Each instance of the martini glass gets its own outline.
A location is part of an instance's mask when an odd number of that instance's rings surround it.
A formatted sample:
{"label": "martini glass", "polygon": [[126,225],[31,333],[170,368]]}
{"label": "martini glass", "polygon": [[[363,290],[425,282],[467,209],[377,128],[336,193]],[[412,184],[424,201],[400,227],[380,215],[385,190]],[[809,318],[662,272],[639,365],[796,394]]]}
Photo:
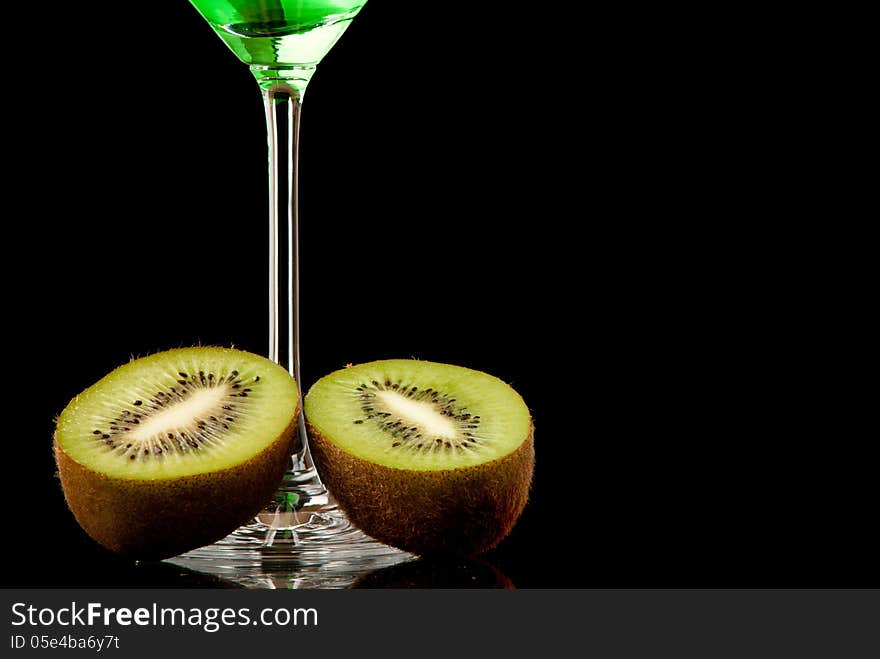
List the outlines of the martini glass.
{"label": "martini glass", "polygon": [[[268,138],[269,172],[269,248],[268,252],[269,358],[287,367],[302,389],[300,378],[297,173],[300,112],[305,90],[319,62],[344,32],[367,0],[189,0],[240,60],[249,66],[256,79],[264,101]],[[408,559],[412,557],[370,539],[350,524],[320,481],[311,458],[304,420],[300,411],[294,452],[282,485],[252,523],[240,528],[222,541],[172,559],[174,563],[239,579],[248,585],[344,586],[359,573]]]}

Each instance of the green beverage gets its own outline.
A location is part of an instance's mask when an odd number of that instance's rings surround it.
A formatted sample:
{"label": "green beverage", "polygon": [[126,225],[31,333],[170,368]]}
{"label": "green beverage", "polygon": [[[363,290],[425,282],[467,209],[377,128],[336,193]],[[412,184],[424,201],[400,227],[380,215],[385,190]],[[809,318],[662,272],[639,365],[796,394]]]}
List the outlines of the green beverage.
{"label": "green beverage", "polygon": [[313,68],[330,49],[367,0],[189,0],[241,61],[249,65],[261,67],[291,66]]}

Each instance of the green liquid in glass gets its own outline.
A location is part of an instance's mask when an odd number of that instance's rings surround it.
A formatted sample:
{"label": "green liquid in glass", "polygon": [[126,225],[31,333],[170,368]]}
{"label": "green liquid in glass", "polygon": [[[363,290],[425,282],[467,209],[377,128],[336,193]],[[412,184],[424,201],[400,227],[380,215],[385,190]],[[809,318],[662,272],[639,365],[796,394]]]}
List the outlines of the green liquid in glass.
{"label": "green liquid in glass", "polygon": [[367,0],[189,0],[241,61],[253,66],[274,68],[283,67],[313,68],[330,49]]}

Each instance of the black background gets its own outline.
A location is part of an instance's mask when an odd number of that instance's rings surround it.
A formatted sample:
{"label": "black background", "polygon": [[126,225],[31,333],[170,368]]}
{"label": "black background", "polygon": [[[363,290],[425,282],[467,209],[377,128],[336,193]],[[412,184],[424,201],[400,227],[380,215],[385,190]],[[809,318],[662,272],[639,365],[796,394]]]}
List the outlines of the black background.
{"label": "black background", "polygon": [[[852,432],[836,403],[841,387],[821,374],[830,352],[820,330],[823,313],[804,313],[817,286],[802,249],[779,187],[786,171],[766,106],[766,88],[697,34],[651,15],[531,15],[470,3],[467,21],[429,5],[372,1],[322,63],[305,97],[301,153],[303,385],[345,364],[391,357],[417,357],[483,369],[513,384],[533,410],[538,465],[530,504],[513,534],[486,558],[518,586],[878,586],[870,531],[875,519],[863,434]],[[6,586],[179,586],[193,582],[136,568],[91,543],[64,507],[51,453],[52,422],[71,397],[132,356],[201,342],[265,352],[265,135],[260,97],[252,77],[185,1],[139,16],[140,5],[114,2],[112,16],[70,6],[46,17],[26,16],[29,38],[7,70],[6,158],[4,272],[11,365],[3,414],[14,429],[5,439]]]}

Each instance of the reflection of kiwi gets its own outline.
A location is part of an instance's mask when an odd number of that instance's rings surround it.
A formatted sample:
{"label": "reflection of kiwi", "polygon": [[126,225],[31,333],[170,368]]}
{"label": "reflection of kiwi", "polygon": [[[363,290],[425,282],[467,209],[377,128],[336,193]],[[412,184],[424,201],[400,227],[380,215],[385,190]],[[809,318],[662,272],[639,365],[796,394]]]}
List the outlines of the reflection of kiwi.
{"label": "reflection of kiwi", "polygon": [[494,566],[483,561],[458,559],[431,559],[415,560],[395,565],[372,572],[360,578],[352,587],[357,589],[406,588],[440,589],[444,588],[467,589],[515,589],[513,582]]}
{"label": "reflection of kiwi", "polygon": [[59,416],[54,442],[57,465],[66,500],[78,522],[93,539],[115,551],[145,560],[167,557],[220,539],[258,511],[280,481],[289,460],[298,404],[297,385],[283,368],[258,355],[221,348],[191,348],[168,351],[139,359],[120,367],[75,398]]}
{"label": "reflection of kiwi", "polygon": [[383,542],[421,555],[475,555],[493,546],[509,532],[525,505],[534,465],[533,433],[529,413],[520,396],[502,381],[483,373],[455,366],[411,360],[386,360],[350,367],[324,377],[311,388],[304,403],[311,433],[313,453],[320,474],[352,521],[366,533]]}

